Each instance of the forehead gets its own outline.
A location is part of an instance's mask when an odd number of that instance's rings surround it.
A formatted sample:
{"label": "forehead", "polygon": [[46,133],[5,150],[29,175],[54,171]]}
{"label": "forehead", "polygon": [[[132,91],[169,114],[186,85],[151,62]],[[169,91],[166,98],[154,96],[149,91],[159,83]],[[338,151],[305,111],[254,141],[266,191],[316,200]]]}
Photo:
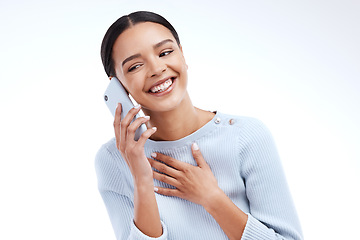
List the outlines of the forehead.
{"label": "forehead", "polygon": [[142,22],[144,23],[139,23],[129,28],[119,35],[114,44],[113,49],[113,57],[115,61],[123,59],[131,55],[135,54],[140,53],[145,50],[152,49],[154,45],[166,39],[172,39],[176,44],[176,41],[173,36],[169,29],[160,24],[155,23],[151,22]]}

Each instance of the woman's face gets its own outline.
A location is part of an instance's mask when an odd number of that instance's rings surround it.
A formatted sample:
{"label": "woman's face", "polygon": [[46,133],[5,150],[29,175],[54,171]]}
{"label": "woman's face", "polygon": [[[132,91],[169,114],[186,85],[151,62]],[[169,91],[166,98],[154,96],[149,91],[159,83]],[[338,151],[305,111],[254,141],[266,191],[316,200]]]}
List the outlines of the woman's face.
{"label": "woman's face", "polygon": [[123,85],[138,103],[142,106],[144,110],[153,111],[168,111],[178,107],[187,92],[186,90],[187,82],[187,67],[181,47],[179,47],[175,39],[169,30],[162,25],[150,22],[146,22],[137,24],[123,32],[114,43],[112,55],[114,60],[116,74]]}

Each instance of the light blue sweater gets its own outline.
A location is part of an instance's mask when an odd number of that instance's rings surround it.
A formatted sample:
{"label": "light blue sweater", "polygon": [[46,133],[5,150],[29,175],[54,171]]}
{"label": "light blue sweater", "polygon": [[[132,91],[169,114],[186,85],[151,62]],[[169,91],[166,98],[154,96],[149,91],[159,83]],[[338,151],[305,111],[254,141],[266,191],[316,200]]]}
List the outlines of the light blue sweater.
{"label": "light blue sweater", "polygon": [[[227,115],[217,112],[216,116],[204,126],[194,133],[182,139],[174,141],[156,141],[148,140],[145,145],[145,153],[148,158],[152,152],[159,152],[170,156],[181,161],[195,165],[196,163],[191,154],[191,143],[196,142],[217,180],[219,186],[234,203],[243,211],[248,214],[248,220],[242,238],[255,240],[272,239],[302,239],[301,229],[274,142],[267,128],[258,120],[251,118]],[[117,239],[153,239],[141,233],[133,223],[133,189],[133,179],[126,163],[117,149],[114,138],[101,147],[96,157],[95,165],[98,179],[98,187],[107,209]],[[228,239],[213,217],[201,206],[176,197],[170,197],[156,194],[157,201],[163,228],[163,235],[156,239],[183,240],[213,239],[215,240]],[[155,186],[172,187],[155,179]]]}

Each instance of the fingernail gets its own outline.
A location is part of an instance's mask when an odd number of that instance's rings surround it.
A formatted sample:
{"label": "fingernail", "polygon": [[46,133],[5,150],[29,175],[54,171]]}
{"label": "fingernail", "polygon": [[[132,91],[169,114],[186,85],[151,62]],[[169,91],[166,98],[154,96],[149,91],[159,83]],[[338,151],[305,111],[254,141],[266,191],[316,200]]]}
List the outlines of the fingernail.
{"label": "fingernail", "polygon": [[156,158],[157,154],[155,153],[151,153],[151,156],[154,158]]}
{"label": "fingernail", "polygon": [[154,191],[157,192],[158,192],[159,189],[156,187],[154,187]]}
{"label": "fingernail", "polygon": [[120,107],[120,103],[118,103],[117,106],[118,109]]}
{"label": "fingernail", "polygon": [[157,129],[156,127],[152,127],[152,128],[155,132]]}
{"label": "fingernail", "polygon": [[144,116],[145,119],[148,120],[150,119],[150,116]]}
{"label": "fingernail", "polygon": [[142,106],[139,104],[133,107],[136,109],[138,109]]}
{"label": "fingernail", "polygon": [[197,143],[193,143],[192,146],[193,150],[199,150],[199,147]]}

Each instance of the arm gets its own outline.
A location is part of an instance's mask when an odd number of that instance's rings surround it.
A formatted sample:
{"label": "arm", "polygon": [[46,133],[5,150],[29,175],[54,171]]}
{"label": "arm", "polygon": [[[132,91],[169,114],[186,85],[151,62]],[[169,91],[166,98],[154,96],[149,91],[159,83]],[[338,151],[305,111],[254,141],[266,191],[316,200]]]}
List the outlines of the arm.
{"label": "arm", "polygon": [[230,240],[234,239],[235,240],[241,239],[246,225],[247,224],[248,216],[231,201],[223,191],[219,189],[217,194],[213,197],[211,202],[203,207],[208,211],[217,222]]}
{"label": "arm", "polygon": [[[124,119],[120,119],[121,105],[119,105],[116,110],[114,124],[116,147],[121,154],[121,158],[125,161],[132,175],[134,187],[133,192],[133,202],[126,198],[126,194],[122,194],[124,189],[117,192],[107,188],[100,190],[107,206],[108,210],[113,226],[116,231],[122,232],[121,228],[127,227],[117,222],[122,222],[122,213],[133,214],[133,224],[136,226],[131,228],[140,232],[136,235],[144,235],[140,238],[138,236],[132,237],[133,230],[130,234],[129,239],[135,239],[159,238],[164,239],[163,228],[161,223],[157,204],[155,196],[152,175],[152,170],[144,152],[144,146],[145,142],[157,129],[149,129],[145,131],[137,141],[134,140],[135,132],[139,126],[150,119],[145,117],[138,118],[133,122],[134,117],[139,111],[141,107],[135,107],[131,109]],[[118,170],[116,165],[114,166],[105,165],[108,169],[99,172],[98,177],[109,178],[108,174],[112,173],[111,177],[115,178],[116,182],[112,179],[108,180],[108,185],[123,185],[120,178],[121,174],[114,174]],[[98,158],[103,158],[97,162],[105,162],[111,160],[111,156],[100,156],[98,153]],[[120,208],[125,206],[125,210]]]}
{"label": "arm", "polygon": [[[249,201],[250,213],[246,214],[247,221],[242,220],[245,218],[244,214],[222,191],[213,197],[213,202],[208,205],[204,205],[205,209],[213,216],[230,239],[240,239],[237,234],[243,229],[241,239],[251,240],[264,239],[272,240],[277,239],[303,239],[300,225],[287,183],[277,150],[271,134],[264,124],[254,119],[248,122],[239,136],[241,145],[239,153],[239,159],[241,159],[240,170],[240,174],[245,183],[246,189],[246,195]],[[201,155],[197,156],[193,152],[194,158],[201,158]]]}
{"label": "arm", "polygon": [[248,139],[241,142],[243,143],[240,154],[241,164],[240,174],[244,180],[246,187],[246,195],[249,201],[250,211],[247,227],[245,229],[243,239],[303,239],[300,225],[294,204],[288,187],[287,182],[277,150],[275,143],[270,132],[262,122],[255,119],[253,119],[246,124],[245,128],[247,129]]}
{"label": "arm", "polygon": [[145,234],[149,236],[154,238],[159,237],[163,234],[158,208],[155,196],[154,189],[153,181],[137,181],[134,185],[134,222],[138,229],[139,229]]}
{"label": "arm", "polygon": [[162,234],[162,230],[158,208],[153,189],[152,170],[144,152],[144,145],[146,141],[156,130],[156,128],[146,130],[137,141],[134,140],[135,132],[141,125],[149,120],[149,117],[137,118],[132,124],[131,122],[140,109],[140,105],[137,106],[131,109],[124,119],[121,119],[121,106],[119,103],[115,113],[114,126],[116,142],[116,145],[122,156],[125,160],[131,172],[134,183],[134,224],[146,235],[152,237],[160,237]]}
{"label": "arm", "polygon": [[[111,144],[107,146],[105,144],[98,152],[95,159],[95,166],[98,182],[98,188],[106,207],[113,229],[117,239],[122,240],[126,239],[131,240],[135,239],[144,240],[151,239],[141,231],[134,223],[134,209],[133,190],[129,183],[125,183],[130,179],[126,175],[127,173],[120,170],[127,166],[121,157],[119,152],[113,152],[118,150]],[[167,238],[167,232],[166,225],[162,224],[163,235],[157,239],[162,240]]]}

